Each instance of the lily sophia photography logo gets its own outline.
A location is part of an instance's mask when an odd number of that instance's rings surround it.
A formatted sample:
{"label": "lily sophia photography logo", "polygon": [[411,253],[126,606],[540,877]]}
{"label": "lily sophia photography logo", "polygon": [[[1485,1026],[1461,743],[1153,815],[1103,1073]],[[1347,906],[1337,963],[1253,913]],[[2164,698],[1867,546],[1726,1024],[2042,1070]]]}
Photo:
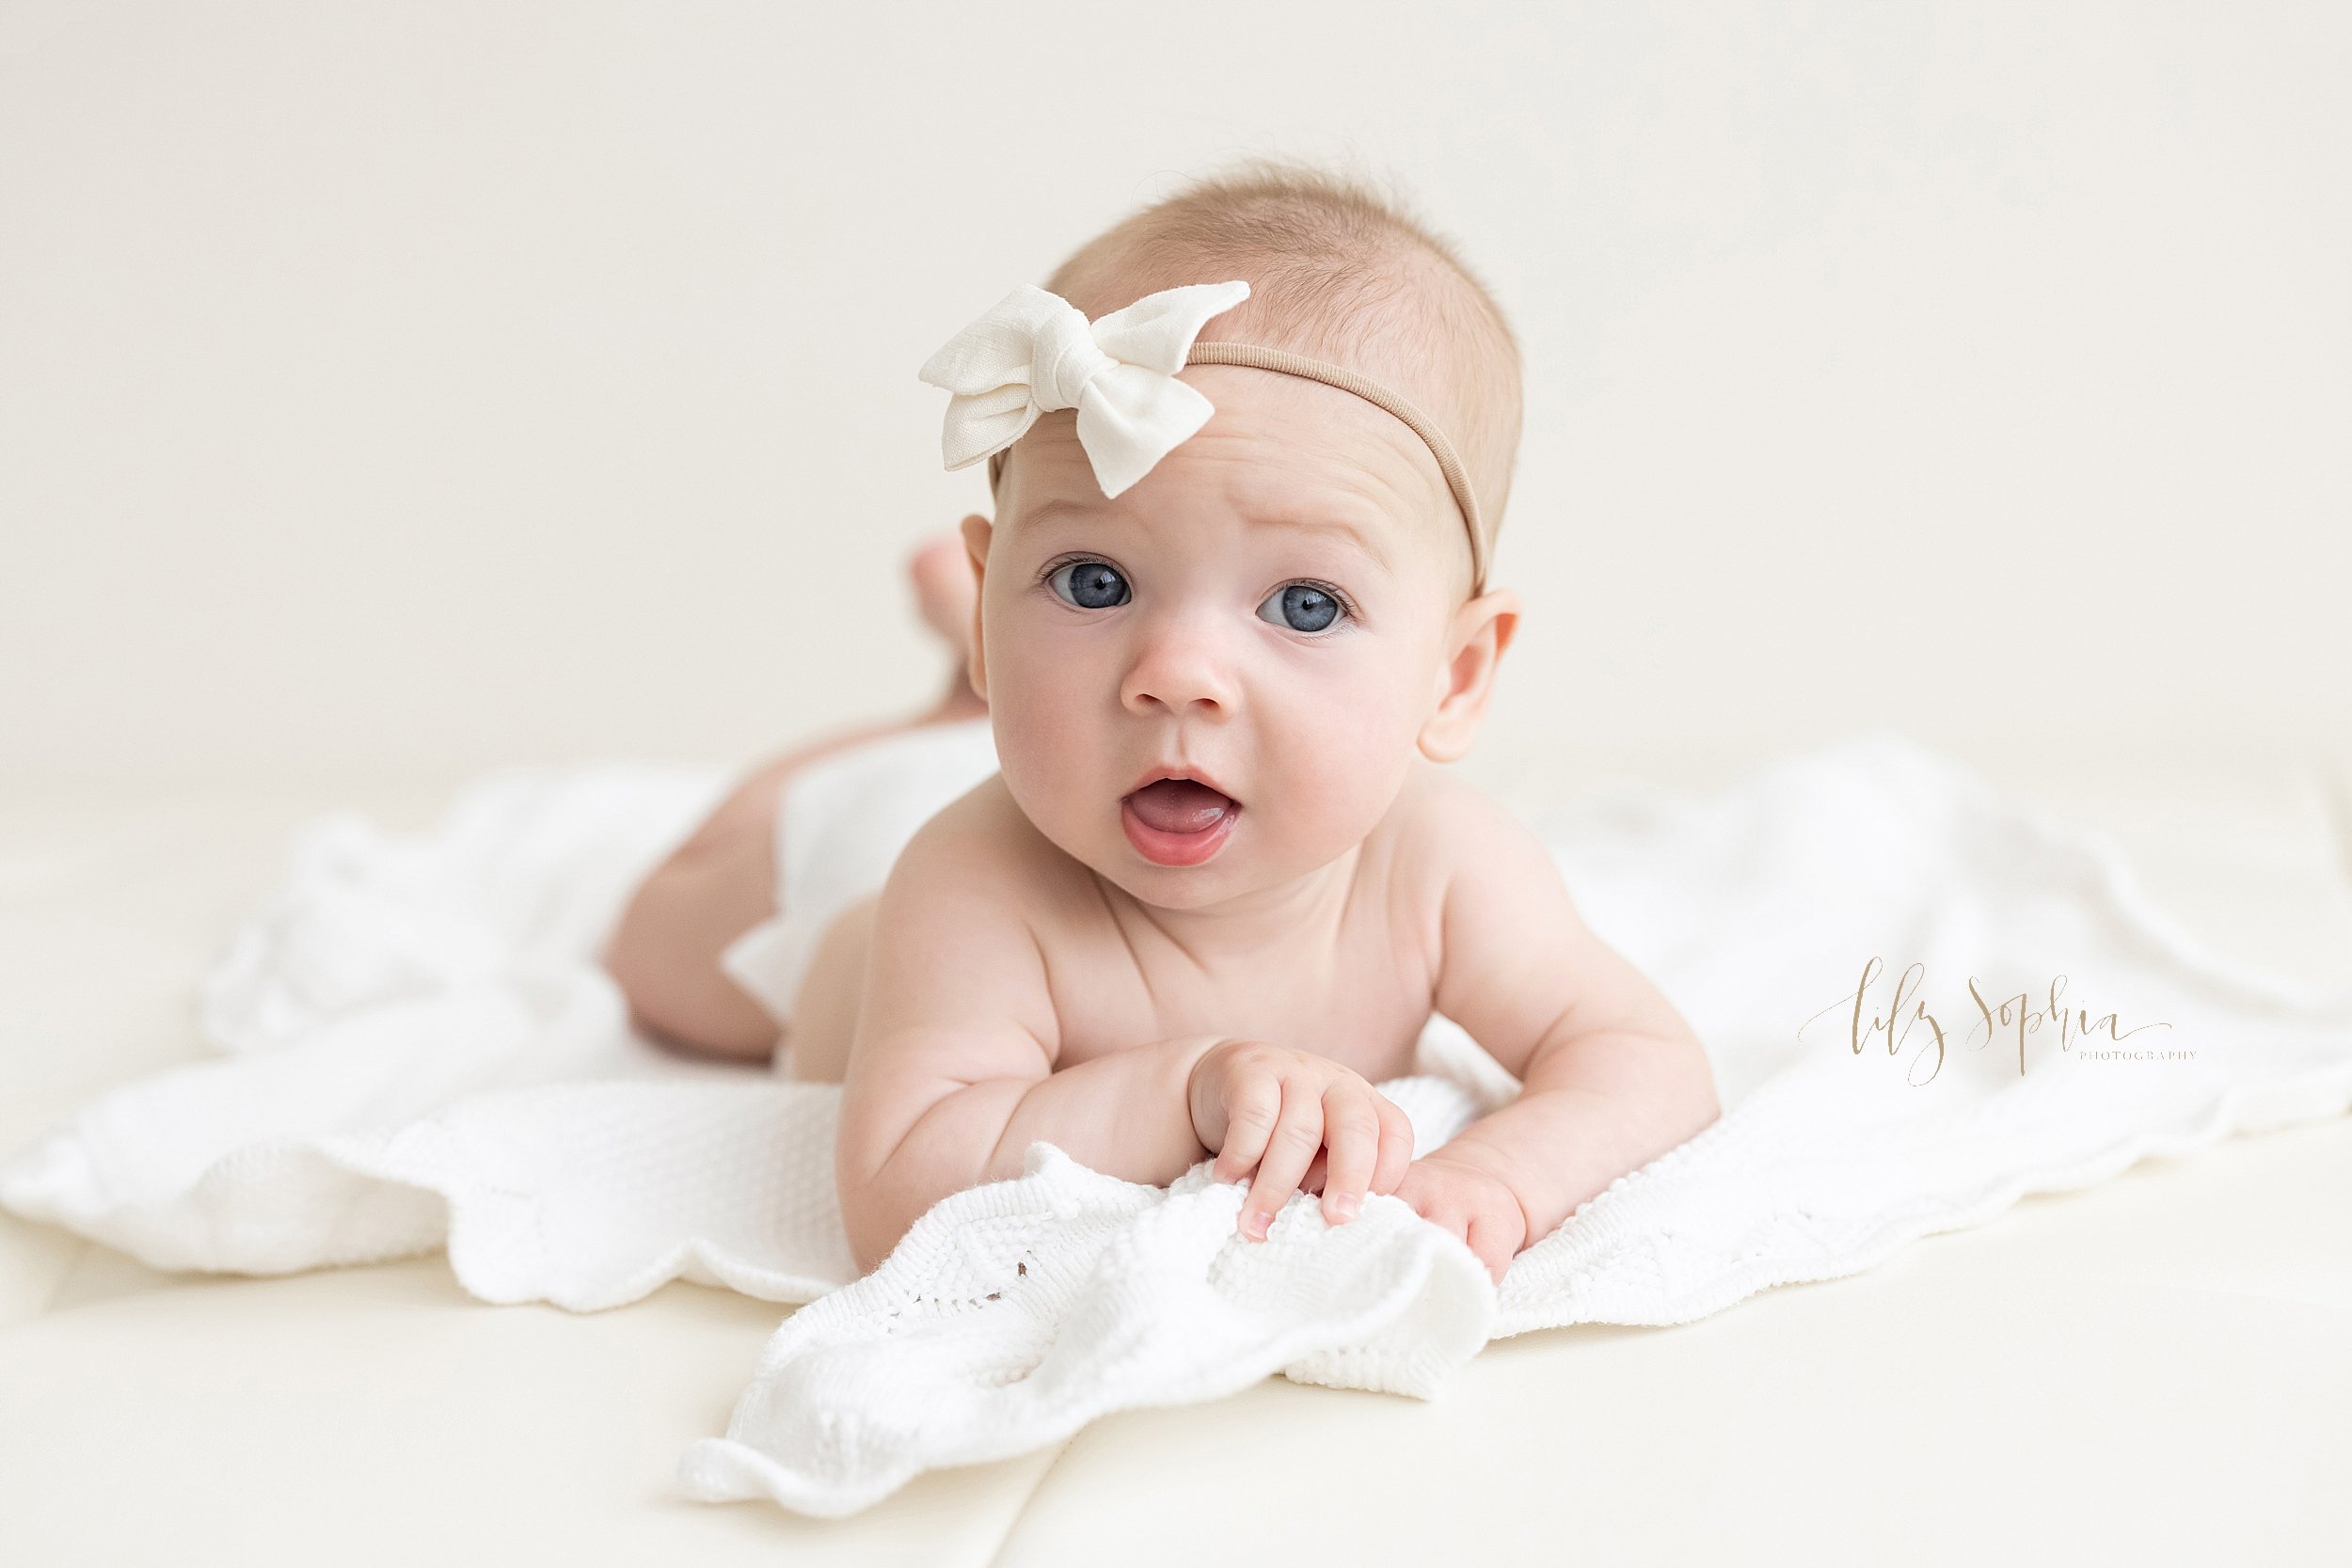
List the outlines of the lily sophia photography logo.
{"label": "lily sophia photography logo", "polygon": [[[1943,1018],[1974,1017],[1957,1042],[1961,1049],[1982,1051],[1997,1040],[2013,1040],[2019,1075],[2026,1072],[2028,1037],[2054,1026],[2059,1051],[2077,1060],[2123,1061],[2185,1061],[2195,1057],[2194,1050],[2148,1046],[2124,1048],[2122,1040],[2146,1032],[2171,1029],[2169,1022],[2148,1022],[2125,1029],[2114,1010],[2093,1018],[2090,1007],[2067,1007],[2063,998],[2069,981],[2063,974],[2053,977],[2041,1000],[2023,990],[1994,1003],[1973,975],[1966,978],[1967,1007],[1947,1009],[1943,1017],[1930,1010],[1922,994],[1926,984],[1924,964],[1914,962],[1897,976],[1881,1010],[1874,1003],[1874,990],[1885,972],[1881,958],[1874,955],[1865,963],[1856,989],[1808,1018],[1797,1030],[1798,1039],[1825,1014],[1841,1011],[1847,1016],[1850,1048],[1856,1057],[1881,1040],[1889,1057],[1900,1055],[1908,1046],[1915,1053],[1905,1080],[1919,1087],[1932,1082],[1942,1070],[1953,1040]],[[2104,1036],[2106,1046],[2090,1043]]]}

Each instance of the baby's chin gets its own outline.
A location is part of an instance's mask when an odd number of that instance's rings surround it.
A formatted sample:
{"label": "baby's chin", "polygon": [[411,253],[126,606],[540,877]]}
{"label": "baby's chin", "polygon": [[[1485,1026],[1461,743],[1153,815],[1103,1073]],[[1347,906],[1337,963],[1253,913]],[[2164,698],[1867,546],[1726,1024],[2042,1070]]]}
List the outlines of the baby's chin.
{"label": "baby's chin", "polygon": [[1138,903],[1164,910],[1190,911],[1212,909],[1260,892],[1274,883],[1264,879],[1252,879],[1238,863],[1171,869],[1139,863],[1133,857],[1102,856],[1085,861],[1098,876],[1120,888]]}

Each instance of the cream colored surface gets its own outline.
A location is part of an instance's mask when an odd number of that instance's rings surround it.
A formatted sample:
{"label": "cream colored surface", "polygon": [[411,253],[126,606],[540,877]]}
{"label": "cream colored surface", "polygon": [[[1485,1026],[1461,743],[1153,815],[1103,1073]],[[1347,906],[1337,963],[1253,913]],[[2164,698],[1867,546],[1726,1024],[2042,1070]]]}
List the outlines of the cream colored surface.
{"label": "cream colored surface", "polygon": [[[938,469],[939,395],[913,372],[941,337],[1178,173],[1247,150],[1349,156],[1395,172],[1491,276],[1527,341],[1530,435],[1496,569],[1532,606],[1478,773],[1531,809],[1600,773],[1719,784],[1778,750],[1888,721],[2119,838],[2158,901],[2223,951],[2314,984],[2352,984],[2352,655],[2340,607],[2352,569],[2352,11],[2325,6],[1820,7],[1732,19],[1665,6],[1412,9],[1328,4],[1113,10],[1090,7],[179,6],[23,1],[0,8],[0,1142],[107,1085],[192,1053],[191,988],[308,812],[348,802],[421,822],[459,779],[495,763],[618,755],[743,758],[813,726],[924,701],[941,670],[902,605],[902,551],[982,499],[977,475]],[[593,1319],[471,1302],[435,1260],[276,1281],[175,1280],[0,1215],[0,1557],[18,1561],[746,1559],[1029,1564],[1347,1551],[1367,1561],[2342,1561],[2352,1331],[2352,1124],[2228,1143],[1918,1246],[1858,1278],[1772,1293],[1686,1329],[1549,1333],[1494,1347],[1434,1406],[1269,1383],[1235,1402],[1106,1420],[1053,1455],[926,1479],[872,1514],[834,1526],[675,1500],[677,1449],[722,1425],[774,1311],[686,1285]]]}
{"label": "cream colored surface", "polygon": [[[1053,1453],[925,1478],[868,1513],[834,1525],[682,1501],[671,1477],[683,1444],[719,1430],[775,1318],[774,1307],[687,1285],[605,1315],[485,1306],[459,1292],[439,1259],[273,1280],[171,1278],[45,1228],[0,1216],[0,1501],[11,1561],[140,1561],[190,1546],[252,1562],[640,1559],[675,1548],[720,1561],[788,1548],[811,1562],[1193,1562],[1237,1541],[1375,1562],[1559,1560],[1564,1541],[1605,1560],[1977,1561],[1996,1553],[2028,1560],[2338,1561],[2352,1527],[2333,1479],[2352,1458],[2342,1411],[2352,1388],[2352,1121],[2225,1143],[2067,1197],[2031,1199],[1986,1228],[1929,1239],[1853,1279],[1773,1291],[1683,1329],[1547,1332],[1490,1347],[1433,1405],[1269,1382],[1233,1402],[1108,1418]],[[274,879],[285,831],[320,800],[17,800],[0,815],[0,945],[12,966],[0,1004],[0,1138],[10,1146],[92,1090],[196,1053],[189,989],[234,918]],[[2061,815],[2112,833],[2167,911],[2223,953],[2315,985],[2352,985],[2352,895],[2320,776],[2250,776],[2189,796],[2080,776],[2029,791]],[[396,820],[420,821],[436,801],[381,796],[368,803]]]}

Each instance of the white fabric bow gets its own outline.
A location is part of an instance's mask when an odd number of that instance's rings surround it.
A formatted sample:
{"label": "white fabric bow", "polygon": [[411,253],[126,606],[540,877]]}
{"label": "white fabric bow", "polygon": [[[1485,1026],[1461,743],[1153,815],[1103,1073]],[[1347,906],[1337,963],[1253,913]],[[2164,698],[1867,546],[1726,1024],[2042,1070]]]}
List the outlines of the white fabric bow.
{"label": "white fabric bow", "polygon": [[943,433],[943,454],[950,471],[982,460],[1018,440],[1044,412],[1076,408],[1076,433],[1105,497],[1117,497],[1205,423],[1215,407],[1200,391],[1176,378],[1202,325],[1249,296],[1248,281],[1179,286],[1150,294],[1091,322],[1061,295],[1023,284],[935,352],[919,372],[921,380],[953,392]]}

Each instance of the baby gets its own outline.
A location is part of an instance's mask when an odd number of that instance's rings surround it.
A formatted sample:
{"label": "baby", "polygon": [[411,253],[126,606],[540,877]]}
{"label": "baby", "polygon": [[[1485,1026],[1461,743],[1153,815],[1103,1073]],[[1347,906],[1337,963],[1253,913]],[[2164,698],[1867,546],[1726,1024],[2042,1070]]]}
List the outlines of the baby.
{"label": "baby", "polygon": [[[1445,244],[1375,193],[1317,171],[1261,165],[1200,183],[1119,224],[944,349],[925,374],[952,387],[950,464],[992,456],[994,515],[963,520],[972,597],[966,695],[931,721],[984,705],[997,769],[915,830],[877,896],[850,906],[823,936],[790,1009],[792,1070],[844,1084],[836,1167],[845,1227],[860,1268],[873,1269],[926,1209],[955,1191],[1017,1175],[1032,1140],[1117,1178],[1163,1185],[1212,1154],[1219,1180],[1248,1181],[1239,1229],[1259,1240],[1295,1192],[1317,1194],[1324,1223],[1345,1224],[1371,1194],[1392,1195],[1462,1239],[1494,1275],[1609,1182],[1691,1137],[1719,1114],[1706,1054],[1672,1004],[1584,925],[1541,840],[1444,768],[1471,746],[1519,615],[1517,595],[1484,582],[1521,422],[1518,348],[1499,309]],[[781,780],[817,753],[802,752],[760,772],[638,892],[606,959],[646,1026],[704,1049],[764,1055],[778,1032],[718,966],[718,951],[773,909],[773,816]],[[1453,1020],[1525,1085],[1518,1098],[1416,1160],[1408,1119],[1371,1085],[1405,1073],[1433,1011]],[[1000,389],[957,383],[1009,345],[1025,372]],[[935,617],[956,597],[934,553],[915,564]]]}

